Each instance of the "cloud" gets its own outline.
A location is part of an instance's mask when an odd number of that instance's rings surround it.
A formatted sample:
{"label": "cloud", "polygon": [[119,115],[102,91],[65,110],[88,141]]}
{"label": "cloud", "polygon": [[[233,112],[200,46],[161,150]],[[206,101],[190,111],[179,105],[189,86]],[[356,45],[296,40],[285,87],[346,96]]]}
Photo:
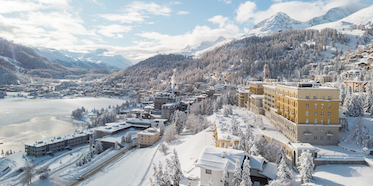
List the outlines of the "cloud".
{"label": "cloud", "polygon": [[149,17],[149,15],[156,15],[169,16],[172,11],[169,7],[165,6],[159,5],[153,2],[149,3],[142,2],[138,1],[135,1],[122,8],[119,14],[104,14],[98,15],[101,17],[106,19],[110,21],[119,21],[123,23],[143,22],[145,20],[144,19]]}
{"label": "cloud", "polygon": [[236,11],[237,17],[236,15],[236,20],[238,23],[242,23],[253,17],[255,15],[253,11],[256,9],[256,4],[254,2],[248,1],[247,2],[240,4],[238,9]]}
{"label": "cloud", "polygon": [[105,26],[100,26],[100,30],[97,32],[103,35],[108,37],[119,38],[123,38],[123,35],[118,33],[123,33],[128,32],[132,30],[132,26],[126,26],[114,24],[113,25]]}
{"label": "cloud", "polygon": [[229,20],[228,19],[227,17],[220,16],[222,15],[219,15],[215,16],[207,20],[215,24],[219,24],[219,28],[220,28],[224,27],[225,23]]}
{"label": "cloud", "polygon": [[180,11],[176,13],[178,14],[176,15],[185,15],[190,13],[187,11]]}
{"label": "cloud", "polygon": [[220,0],[218,1],[222,1],[227,4],[231,4],[232,2],[232,0]]}
{"label": "cloud", "polygon": [[63,9],[68,7],[68,1],[66,0],[28,0],[30,1],[22,0],[0,0],[0,13],[4,14],[5,13],[20,12],[35,11],[45,9]]}

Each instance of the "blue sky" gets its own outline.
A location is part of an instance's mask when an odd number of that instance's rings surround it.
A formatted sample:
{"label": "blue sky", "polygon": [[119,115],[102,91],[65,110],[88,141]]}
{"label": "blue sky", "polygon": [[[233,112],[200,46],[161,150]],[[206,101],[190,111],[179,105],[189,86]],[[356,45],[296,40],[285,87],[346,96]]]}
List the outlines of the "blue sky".
{"label": "blue sky", "polygon": [[362,8],[373,4],[373,0],[315,0],[309,1],[261,0],[244,1],[236,0],[180,0],[176,1],[164,0],[145,1],[101,0],[0,0],[0,37],[27,45],[76,51],[85,52],[99,48],[105,48],[110,51],[104,55],[122,55],[135,63],[159,53],[171,53],[182,49],[189,45],[195,45],[203,41],[215,41],[220,35],[230,39],[244,34],[255,24],[280,11],[284,12],[294,19],[305,21],[317,16],[324,14],[331,8],[339,6],[356,9]]}

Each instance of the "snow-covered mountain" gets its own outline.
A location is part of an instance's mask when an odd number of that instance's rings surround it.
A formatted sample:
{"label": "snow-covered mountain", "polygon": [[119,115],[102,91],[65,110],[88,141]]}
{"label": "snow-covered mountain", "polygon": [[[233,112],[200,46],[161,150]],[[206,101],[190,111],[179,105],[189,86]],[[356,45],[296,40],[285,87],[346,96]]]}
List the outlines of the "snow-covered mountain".
{"label": "snow-covered mountain", "polygon": [[361,25],[368,26],[369,24],[373,24],[373,5],[369,6],[356,12],[342,19],[333,22],[317,25],[309,28],[313,29],[332,28],[339,30],[337,31],[351,32],[350,29],[353,28],[358,27],[356,26]]}
{"label": "snow-covered mountain", "polygon": [[304,22],[298,21],[293,19],[283,12],[279,12],[269,18],[264,20],[257,24],[245,34],[242,38],[253,36],[259,36],[271,34],[280,31],[286,30],[301,29],[305,29],[317,25],[336,21],[346,17],[352,14],[344,8],[340,7],[336,7],[331,9],[325,14],[321,16],[313,18],[311,20]]}
{"label": "snow-covered mountain", "polygon": [[351,14],[347,9],[340,7],[337,7],[330,9],[326,14],[318,17],[316,17],[308,21],[307,22],[308,25],[313,26],[326,23],[337,21],[346,17],[350,15]]}
{"label": "snow-covered mountain", "polygon": [[105,54],[109,50],[105,49],[98,49],[94,51],[87,53],[81,53],[71,52],[63,50],[59,50],[47,48],[33,48],[36,53],[41,56],[45,57],[51,61],[56,62],[68,67],[92,68],[105,68],[112,69],[117,68],[122,69],[132,65],[130,61],[124,58],[123,56],[119,55],[110,56]]}
{"label": "snow-covered mountain", "polygon": [[194,54],[199,51],[202,51],[206,49],[216,45],[223,42],[227,41],[227,39],[225,37],[221,36],[214,41],[204,41],[199,44],[191,46],[189,45],[187,46],[179,52],[176,54],[190,55]]}

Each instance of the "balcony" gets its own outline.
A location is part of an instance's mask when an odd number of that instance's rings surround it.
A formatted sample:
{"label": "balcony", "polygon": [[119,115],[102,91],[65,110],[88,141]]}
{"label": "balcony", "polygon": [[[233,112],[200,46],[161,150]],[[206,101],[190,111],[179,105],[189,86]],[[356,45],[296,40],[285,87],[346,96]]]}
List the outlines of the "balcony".
{"label": "balcony", "polygon": [[327,136],[334,136],[334,134],[330,132],[326,133]]}
{"label": "balcony", "polygon": [[310,132],[303,132],[305,133],[303,134],[308,136],[313,134]]}

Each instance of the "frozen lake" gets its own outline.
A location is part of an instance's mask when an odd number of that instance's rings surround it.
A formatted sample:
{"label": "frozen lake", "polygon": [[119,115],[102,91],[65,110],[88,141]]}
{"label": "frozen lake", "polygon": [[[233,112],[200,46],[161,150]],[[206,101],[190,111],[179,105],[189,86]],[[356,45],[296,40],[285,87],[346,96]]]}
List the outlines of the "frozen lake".
{"label": "frozen lake", "polygon": [[74,132],[79,127],[72,123],[72,119],[70,117],[71,112],[75,109],[83,106],[89,110],[95,108],[97,109],[106,108],[110,105],[120,105],[127,100],[122,99],[100,98],[87,98],[65,99],[38,99],[16,98],[8,95],[5,99],[0,99],[0,152],[2,148],[5,151],[10,149],[17,152],[21,150],[24,151],[24,143],[62,135]]}

